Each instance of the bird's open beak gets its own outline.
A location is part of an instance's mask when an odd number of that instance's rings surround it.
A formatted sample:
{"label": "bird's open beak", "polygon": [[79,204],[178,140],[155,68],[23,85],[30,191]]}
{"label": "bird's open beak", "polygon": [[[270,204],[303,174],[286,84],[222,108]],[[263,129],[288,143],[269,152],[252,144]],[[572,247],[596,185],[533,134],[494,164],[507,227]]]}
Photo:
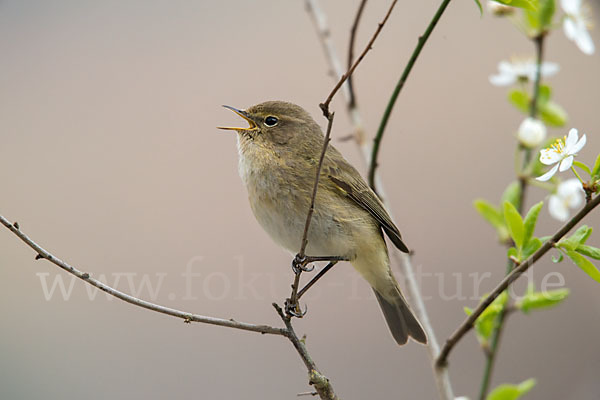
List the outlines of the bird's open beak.
{"label": "bird's open beak", "polygon": [[254,130],[257,126],[255,122],[251,119],[246,111],[237,109],[233,107],[225,105],[222,106],[234,112],[243,118],[249,123],[249,127],[245,128],[235,127],[216,127],[219,129],[228,130],[243,131],[247,131]]}

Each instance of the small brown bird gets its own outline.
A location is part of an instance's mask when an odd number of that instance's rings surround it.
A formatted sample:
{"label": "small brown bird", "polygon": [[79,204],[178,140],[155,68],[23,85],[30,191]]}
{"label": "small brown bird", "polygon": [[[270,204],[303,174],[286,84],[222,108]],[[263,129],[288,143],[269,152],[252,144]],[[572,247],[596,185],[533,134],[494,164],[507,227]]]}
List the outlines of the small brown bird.
{"label": "small brown bird", "polygon": [[[280,101],[269,101],[241,110],[226,106],[250,123],[248,128],[219,127],[238,132],[239,173],[247,189],[251,207],[257,220],[274,241],[294,254],[299,251],[312,194],[317,166],[324,141],[324,136],[320,127],[306,111],[297,105]],[[406,302],[392,273],[382,230],[399,250],[409,252],[399,232],[379,199],[357,172],[333,146],[329,145],[323,162],[311,225],[308,234],[307,254],[313,256],[333,256],[347,259],[372,287],[394,339],[401,345],[406,343],[409,336],[421,343],[427,343],[427,336]]]}

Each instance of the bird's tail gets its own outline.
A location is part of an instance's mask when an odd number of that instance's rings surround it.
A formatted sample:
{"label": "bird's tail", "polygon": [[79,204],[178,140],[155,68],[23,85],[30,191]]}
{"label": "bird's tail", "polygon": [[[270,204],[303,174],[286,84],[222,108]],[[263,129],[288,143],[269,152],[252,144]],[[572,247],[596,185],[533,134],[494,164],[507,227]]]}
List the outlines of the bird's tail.
{"label": "bird's tail", "polygon": [[419,322],[409,307],[396,284],[392,290],[389,290],[385,297],[375,289],[374,290],[377,299],[392,335],[398,344],[402,345],[406,343],[409,336],[418,342],[425,344],[427,343],[427,336]]}

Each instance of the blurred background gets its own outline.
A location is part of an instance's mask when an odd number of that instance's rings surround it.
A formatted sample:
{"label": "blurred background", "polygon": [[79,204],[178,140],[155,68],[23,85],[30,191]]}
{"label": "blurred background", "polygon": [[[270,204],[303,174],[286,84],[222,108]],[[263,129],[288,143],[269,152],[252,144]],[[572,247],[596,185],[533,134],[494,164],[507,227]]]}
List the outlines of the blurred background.
{"label": "blurred background", "polygon": [[[318,107],[335,84],[303,1],[29,1],[0,1],[0,212],[58,257],[127,292],[180,310],[256,323],[282,324],[270,304],[289,295],[291,256],[274,245],[254,220],[238,173],[235,135],[214,128],[241,122],[221,104],[242,108],[277,98],[303,105],[324,126]],[[523,117],[506,102],[507,88],[492,87],[487,80],[502,59],[533,56],[533,46],[508,21],[480,15],[473,1],[453,1],[426,46],[393,112],[380,157],[380,171],[397,224],[414,254],[427,307],[440,342],[464,319],[463,306],[472,306],[503,277],[505,249],[497,243],[494,231],[475,213],[471,201],[481,196],[495,203],[514,176],[515,133]],[[0,399],[206,398],[291,399],[308,390],[306,369],[286,339],[180,321],[109,298],[44,261],[34,261],[35,254],[6,229],[0,230]],[[306,298],[308,316],[294,323],[317,363],[343,399],[437,399],[426,349],[414,343],[398,348],[393,341],[368,286],[347,263],[330,272]],[[568,261],[554,265],[547,255],[533,268],[533,281],[547,280],[572,289],[570,297],[555,309],[511,316],[505,329],[493,385],[535,377],[539,382],[527,398],[597,399],[600,392],[600,286]],[[438,1],[399,2],[373,49],[355,73],[355,90],[368,135],[375,131],[392,90],[418,39],[438,6]],[[548,133],[562,136],[573,126],[589,136],[580,160],[590,163],[600,151],[599,56],[584,56],[559,28],[547,39],[546,60],[559,63],[562,71],[549,79],[556,100],[570,113],[568,126]],[[472,332],[457,346],[449,362],[456,395],[476,396],[484,362],[483,354]],[[322,1],[340,57],[346,59],[348,35],[359,1]],[[339,140],[353,132],[340,95],[331,104],[337,113],[332,142],[364,174],[365,166],[354,142]],[[389,2],[368,2],[357,39],[357,52],[362,49],[386,11]],[[561,225],[543,210],[538,236],[549,235]],[[527,206],[543,199],[546,193],[535,188],[528,193]],[[599,212],[594,210],[586,223],[599,227]],[[589,244],[600,246],[600,236],[593,234]],[[591,32],[598,47],[600,40],[597,28]],[[595,20],[600,20],[598,2],[594,2]],[[519,281],[515,293],[522,293],[526,283]]]}

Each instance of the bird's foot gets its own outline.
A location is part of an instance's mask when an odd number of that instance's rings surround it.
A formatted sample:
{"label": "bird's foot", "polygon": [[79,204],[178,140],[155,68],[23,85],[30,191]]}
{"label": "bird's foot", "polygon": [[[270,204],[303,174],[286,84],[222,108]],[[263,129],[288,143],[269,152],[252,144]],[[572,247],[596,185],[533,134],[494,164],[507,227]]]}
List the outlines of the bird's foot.
{"label": "bird's foot", "polygon": [[292,269],[295,274],[299,274],[301,272],[311,272],[315,269],[314,265],[308,265],[311,261],[309,257],[305,256],[300,256],[300,254],[296,254],[296,255],[292,261],[292,266],[291,264]]}
{"label": "bird's foot", "polygon": [[284,306],[285,312],[287,316],[291,318],[292,317],[302,318],[307,312],[307,307],[305,304],[305,308],[303,311],[300,307],[300,305],[298,301],[293,301],[289,298],[285,300]]}

